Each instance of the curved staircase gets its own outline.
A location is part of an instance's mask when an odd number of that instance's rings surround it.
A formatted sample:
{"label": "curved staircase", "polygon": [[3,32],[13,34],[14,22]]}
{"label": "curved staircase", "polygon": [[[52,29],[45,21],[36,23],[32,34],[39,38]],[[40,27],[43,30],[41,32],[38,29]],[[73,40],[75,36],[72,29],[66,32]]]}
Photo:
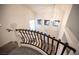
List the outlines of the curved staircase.
{"label": "curved staircase", "polygon": [[[55,39],[55,37],[50,37],[52,36],[45,34],[47,33],[38,32],[40,31],[35,31],[27,29],[16,29],[16,31],[21,40],[20,42],[20,46],[21,44],[23,46],[24,44],[24,46],[28,44],[29,45],[36,47],[44,52],[49,55],[53,55],[51,54],[56,55],[57,54],[59,49],[61,48],[60,45],[62,45],[62,50],[60,54],[62,55],[66,52],[64,51],[69,51],[65,54],[69,54],[70,51],[73,51],[75,54],[76,50],[75,49],[68,45],[68,43],[65,43],[61,42],[60,38],[59,40]],[[36,49],[36,48],[35,47],[35,49]]]}

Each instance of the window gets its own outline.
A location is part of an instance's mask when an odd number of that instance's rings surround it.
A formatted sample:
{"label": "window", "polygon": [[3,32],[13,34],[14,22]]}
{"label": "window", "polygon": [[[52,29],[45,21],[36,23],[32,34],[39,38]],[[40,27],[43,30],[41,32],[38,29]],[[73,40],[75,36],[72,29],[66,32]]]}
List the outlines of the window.
{"label": "window", "polygon": [[44,25],[50,25],[50,20],[44,20]]}
{"label": "window", "polygon": [[42,25],[42,21],[43,20],[39,19],[37,20],[37,24]]}

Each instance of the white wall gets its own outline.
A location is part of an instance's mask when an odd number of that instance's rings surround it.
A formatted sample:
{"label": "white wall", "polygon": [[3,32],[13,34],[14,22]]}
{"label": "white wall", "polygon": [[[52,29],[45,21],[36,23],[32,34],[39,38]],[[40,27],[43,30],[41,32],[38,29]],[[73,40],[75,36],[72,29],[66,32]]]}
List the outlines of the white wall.
{"label": "white wall", "polygon": [[53,25],[51,24],[48,26],[44,26],[44,24],[44,20],[42,23],[43,25],[41,26],[36,25],[38,26],[36,26],[37,30],[44,32],[46,32],[52,36],[55,36],[56,38],[60,38],[61,32],[62,34],[62,29],[63,25],[62,22],[63,24],[65,19],[66,21],[68,14],[69,16],[70,8],[71,10],[71,5],[65,4],[56,4],[58,5],[47,6],[49,7],[45,7],[39,8],[38,6],[39,10],[38,8],[38,13],[36,13],[36,17],[35,15],[36,19],[48,20],[52,20],[50,21],[55,20],[60,20],[60,26],[58,27],[51,26]]}
{"label": "white wall", "polygon": [[[62,30],[61,32],[60,35],[61,33],[60,37],[64,43],[65,42],[68,42],[70,46],[76,49],[76,53],[74,54],[79,54],[79,34],[78,36],[79,32],[79,25],[78,27],[79,23],[78,24],[79,20],[79,5],[72,5],[72,7],[68,18],[64,20],[65,21],[61,24],[65,26],[61,28]],[[62,28],[63,28],[64,29],[62,29]],[[64,35],[63,36],[63,34],[64,34]],[[62,39],[62,38],[63,38],[64,39]]]}
{"label": "white wall", "polygon": [[[2,23],[2,27],[0,27],[0,38],[1,42],[0,40],[0,45],[5,43],[6,42],[14,40],[16,40],[15,36],[14,36],[13,32],[7,32],[7,30],[5,29],[10,28],[10,24],[16,23],[17,24],[17,28],[29,28],[29,20],[34,20],[35,19],[36,20],[38,18],[42,18],[42,20],[46,20],[44,19],[48,20],[59,19],[61,22],[61,28],[60,26],[57,28],[51,26],[53,25],[49,26],[46,26],[42,25],[39,30],[38,28],[36,29],[40,31],[46,32],[51,35],[56,37],[57,38],[59,33],[59,35],[63,32],[61,31],[62,29],[63,23],[62,25],[63,20],[66,20],[68,18],[65,16],[70,15],[66,13],[69,11],[70,11],[70,5],[65,5],[59,4],[61,5],[56,4],[58,5],[47,5],[49,6],[45,5],[44,4],[43,8],[41,4],[40,9],[38,5],[36,6],[38,7],[33,7],[35,10],[35,11],[28,7],[23,5],[0,5],[1,12],[0,10],[1,13],[0,16],[1,14],[0,18],[1,16],[0,21],[1,25]],[[38,11],[35,13],[36,9]],[[39,27],[40,26],[36,26],[38,27]]]}
{"label": "white wall", "polygon": [[50,31],[51,30],[52,30],[51,32],[53,33],[53,30],[52,29],[49,29],[51,27],[52,28],[49,24],[49,26],[45,26],[44,24],[44,20],[53,20],[54,10],[54,6],[53,5],[51,6],[46,6],[48,7],[44,6],[43,7],[41,6],[37,6],[39,7],[38,10],[39,10],[36,14],[35,18],[37,18],[34,20],[41,19],[42,19],[42,25],[41,26],[37,24],[36,25],[36,30],[38,30],[45,33],[51,34]]}
{"label": "white wall", "polygon": [[[1,11],[0,9],[1,15],[0,13],[1,17],[0,20],[0,24],[2,24],[2,27],[0,27],[0,46],[1,46],[10,41],[15,41],[16,39],[15,34],[14,36],[14,32],[8,32],[6,29],[11,27],[10,24],[15,24],[16,22],[17,26],[17,28],[29,28],[29,20],[30,20],[34,19],[34,15],[32,11],[27,8],[22,6],[23,5],[0,5],[0,7]],[[16,26],[16,25],[15,25],[15,26]]]}
{"label": "white wall", "polygon": [[70,15],[67,22],[67,27],[69,27],[69,28],[74,34],[77,38],[79,41],[79,26],[78,28],[79,22],[79,5],[77,4],[78,5],[73,5]]}
{"label": "white wall", "polygon": [[62,39],[64,32],[67,21],[72,7],[73,6],[69,4],[67,5],[63,5],[63,7],[62,7],[65,11],[61,24],[58,37],[60,39]]}
{"label": "white wall", "polygon": [[73,5],[68,19],[65,30],[65,34],[67,38],[67,41],[69,44],[70,45],[76,49],[76,54],[79,54],[79,5]]}

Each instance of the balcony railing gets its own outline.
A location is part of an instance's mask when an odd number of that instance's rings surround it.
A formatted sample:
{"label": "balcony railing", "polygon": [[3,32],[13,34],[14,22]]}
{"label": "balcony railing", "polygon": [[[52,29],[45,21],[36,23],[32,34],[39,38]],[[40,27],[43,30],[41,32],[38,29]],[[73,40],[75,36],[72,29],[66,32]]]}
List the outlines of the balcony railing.
{"label": "balcony railing", "polygon": [[68,55],[70,51],[73,51],[75,54],[76,50],[75,49],[68,45],[68,43],[65,43],[61,42],[60,38],[59,40],[55,39],[55,37],[51,37],[51,36],[46,34],[42,32],[36,31],[25,29],[16,29],[16,33],[17,31],[21,36],[22,41],[21,44],[29,44],[34,46],[40,49],[49,55],[51,55],[53,53],[55,56],[57,53],[59,48],[61,48],[60,45],[64,46],[63,47],[62,52],[61,50],[61,55],[63,55],[66,50],[69,49],[69,52],[67,53]]}

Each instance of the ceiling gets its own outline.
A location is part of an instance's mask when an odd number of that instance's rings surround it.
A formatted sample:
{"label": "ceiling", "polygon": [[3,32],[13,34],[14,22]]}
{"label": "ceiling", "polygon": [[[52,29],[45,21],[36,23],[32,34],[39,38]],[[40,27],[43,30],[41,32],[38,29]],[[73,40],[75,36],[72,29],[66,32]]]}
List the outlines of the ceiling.
{"label": "ceiling", "polygon": [[69,7],[71,5],[65,4],[27,4],[23,5],[23,6],[31,10],[38,19],[39,17],[48,19],[54,17],[54,18],[58,18],[58,19],[62,18],[64,14]]}
{"label": "ceiling", "polygon": [[56,4],[28,4],[23,6],[27,7],[35,13],[38,13],[46,10],[47,9],[53,10],[55,5]]}

